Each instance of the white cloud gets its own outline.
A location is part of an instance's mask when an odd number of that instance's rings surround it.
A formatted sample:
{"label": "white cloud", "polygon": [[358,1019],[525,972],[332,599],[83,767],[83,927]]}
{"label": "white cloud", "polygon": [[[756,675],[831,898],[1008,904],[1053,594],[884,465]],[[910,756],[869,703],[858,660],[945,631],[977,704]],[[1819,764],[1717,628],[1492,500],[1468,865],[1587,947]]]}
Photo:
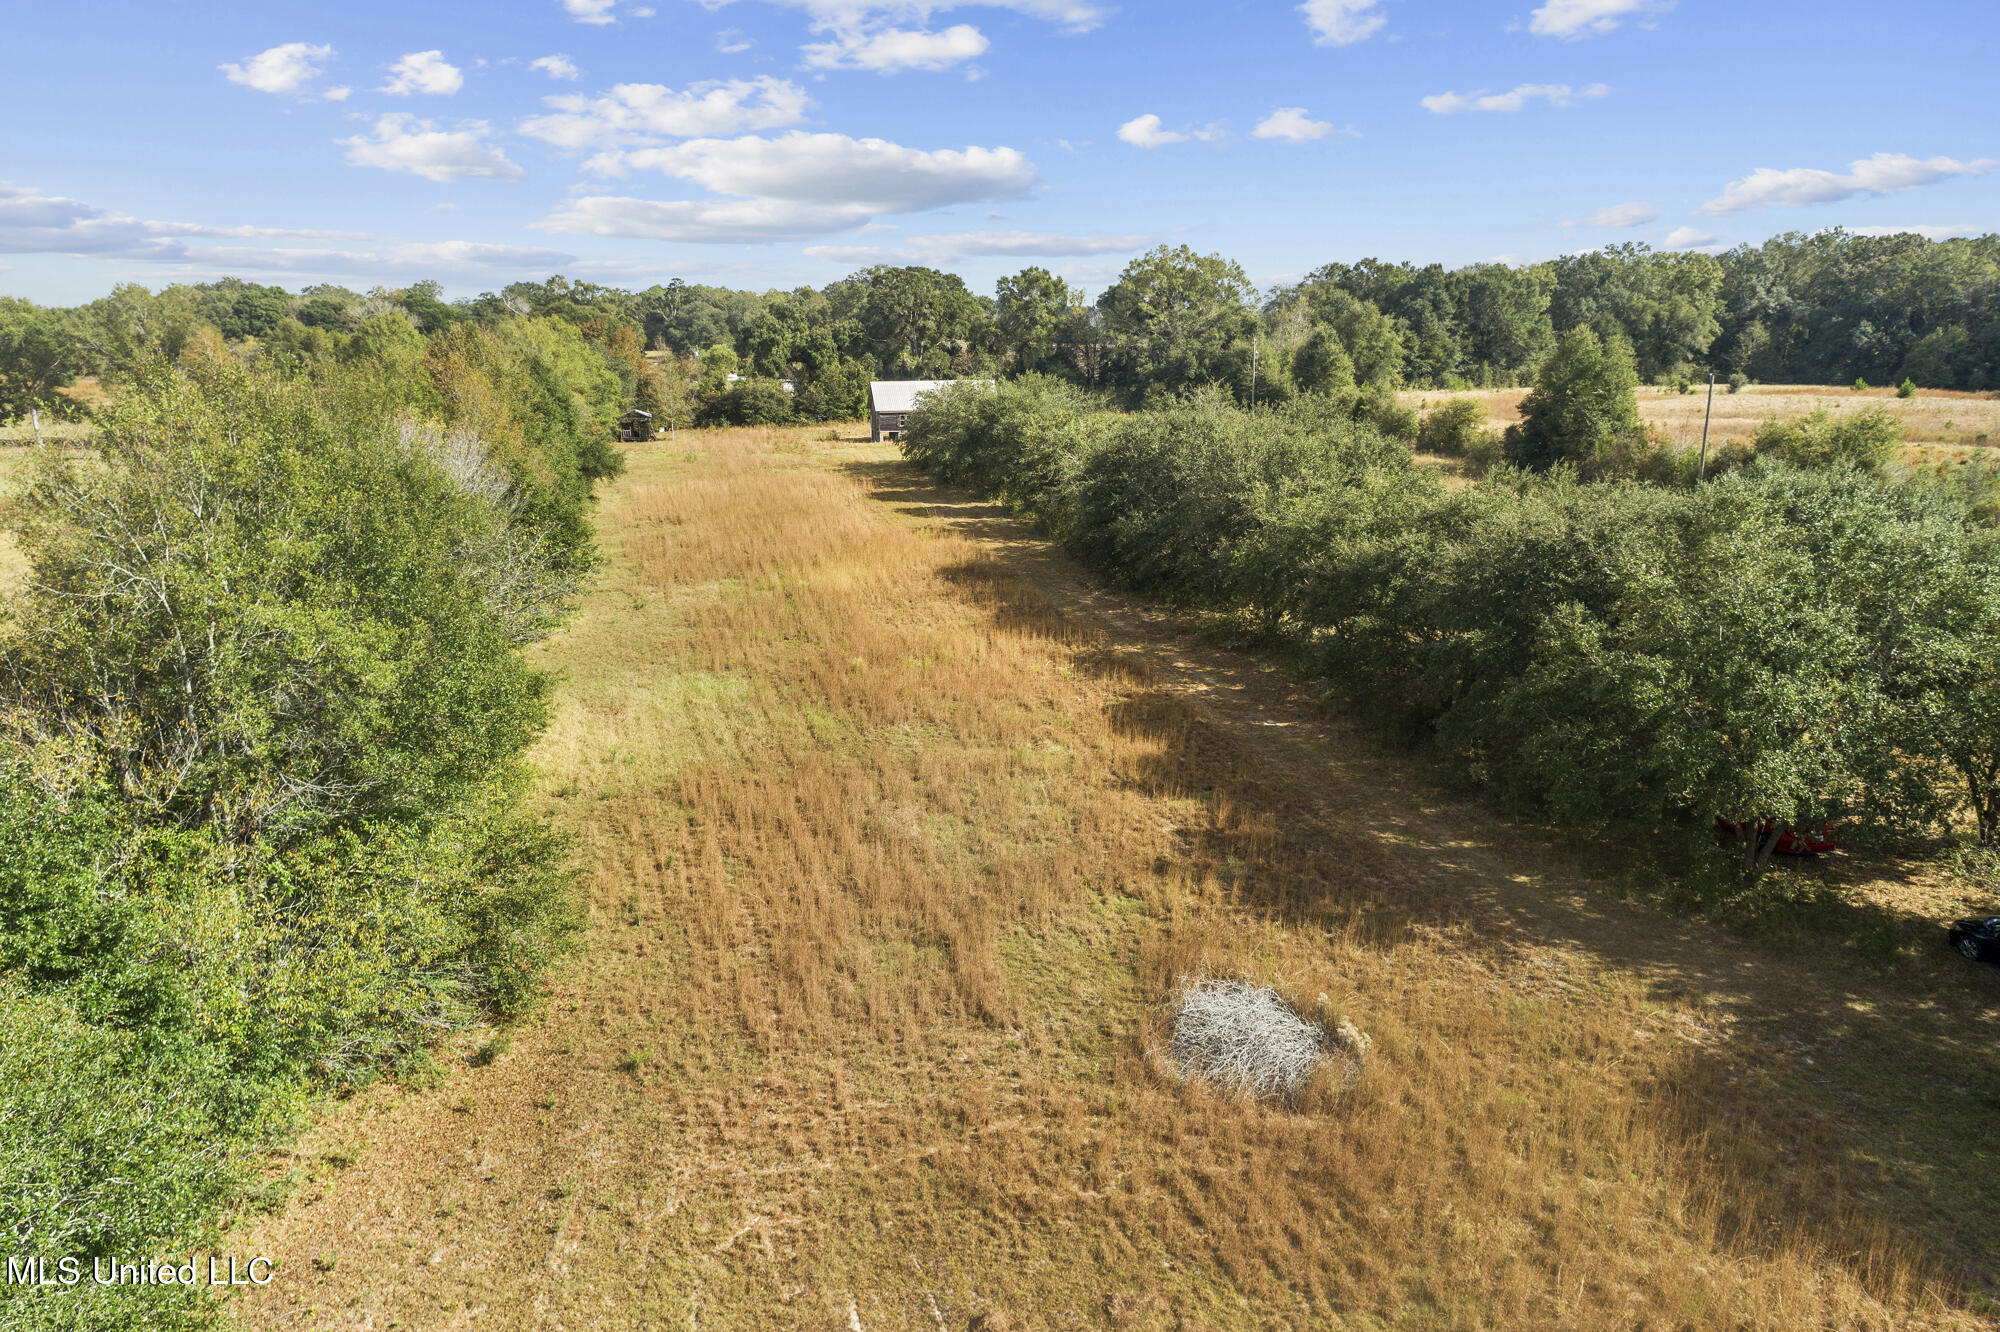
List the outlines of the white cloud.
{"label": "white cloud", "polygon": [[754,80],[735,80],[700,83],[680,92],[657,84],[621,84],[598,96],[565,95],[544,99],[554,112],[522,121],[519,131],[561,147],[570,148],[782,128],[802,121],[811,102],[804,90],[788,81],[762,76]]}
{"label": "white cloud", "polygon": [[60,254],[199,267],[216,273],[329,274],[404,273],[423,276],[439,270],[515,270],[538,267],[545,271],[568,264],[572,256],[553,250],[465,241],[390,243],[369,249],[311,248],[189,244],[189,240],[305,240],[326,243],[376,240],[365,233],[319,229],[205,224],[142,219],[34,190],[0,184],[0,253]]}
{"label": "white cloud", "polygon": [[1659,213],[1652,205],[1642,202],[1628,202],[1597,209],[1581,219],[1561,222],[1561,226],[1567,228],[1580,227],[1627,228],[1643,225],[1657,219]]}
{"label": "white cloud", "polygon": [[939,32],[891,28],[864,33],[852,31],[827,42],[804,46],[807,67],[827,69],[851,68],[887,73],[913,69],[939,70],[980,57],[989,49],[988,39],[974,26],[960,24]]}
{"label": "white cloud", "polygon": [[1137,235],[1105,236],[1054,235],[1015,230],[992,230],[963,233],[914,236],[905,246],[893,248],[858,246],[809,246],[803,251],[807,256],[849,263],[889,262],[939,264],[980,257],[1071,257],[1133,252],[1145,247],[1150,238]]}
{"label": "white cloud", "polygon": [[[832,31],[874,28],[900,22],[927,21],[933,14],[961,8],[999,9],[1058,23],[1071,32],[1085,32],[1100,26],[1112,9],[1088,0],[766,0],[776,6],[804,11],[817,31]],[[713,12],[724,8],[735,0],[698,0]],[[612,0],[566,0],[566,3],[608,3]]]}
{"label": "white cloud", "polygon": [[773,138],[699,139],[680,144],[607,154],[603,166],[657,171],[704,187],[722,198],[673,202],[602,196],[581,197],[534,226],[540,230],[698,242],[737,243],[809,238],[857,230],[881,214],[908,214],[984,200],[1024,197],[1036,182],[1035,166],[1011,147],[923,151],[876,139],[795,132]]}
{"label": "white cloud", "polygon": [[1161,116],[1149,113],[1138,117],[1122,125],[1117,132],[1117,137],[1128,144],[1148,149],[1188,140],[1188,134],[1163,130]]}
{"label": "white cloud", "polygon": [[321,95],[324,100],[331,102],[344,102],[349,98],[353,91],[352,87],[341,85],[327,88]]}
{"label": "white cloud", "polygon": [[1968,225],[1923,225],[1879,226],[1860,226],[1844,228],[1851,234],[1868,237],[1880,237],[1904,234],[1915,234],[1933,241],[1972,237],[1990,233],[1995,229]]}
{"label": "white cloud", "polygon": [[[1276,110],[1259,122],[1252,131],[1254,137],[1265,139],[1283,139],[1294,143],[1320,139],[1336,132],[1331,122],[1311,120],[1303,107],[1285,107]],[[1348,138],[1360,137],[1357,132],[1343,129],[1337,137]]]}
{"label": "white cloud", "polygon": [[1467,94],[1452,92],[1421,98],[1420,105],[1436,114],[1450,114],[1467,111],[1484,112],[1519,112],[1532,101],[1546,101],[1550,106],[1567,107],[1579,101],[1606,97],[1610,91],[1607,85],[1598,82],[1579,90],[1565,84],[1522,84],[1507,92],[1494,94],[1483,91]]}
{"label": "white cloud", "polygon": [[857,139],[838,134],[793,132],[773,138],[699,139],[676,145],[636,150],[622,155],[628,165],[696,183],[718,194],[818,205],[858,205],[870,213],[909,213],[975,201],[1024,197],[1036,180],[1036,169],[1026,156],[1008,147],[924,151],[877,139]]}
{"label": "white cloud", "polygon": [[464,82],[461,70],[443,60],[441,51],[432,50],[404,55],[390,70],[391,78],[378,91],[389,94],[403,96],[419,93],[429,95],[451,95],[460,90]]}
{"label": "white cloud", "polygon": [[322,72],[323,63],[335,55],[332,46],[292,42],[273,47],[248,58],[240,64],[228,63],[218,66],[229,81],[266,93],[282,93],[299,92]]}
{"label": "white cloud", "polygon": [[717,33],[715,45],[717,51],[724,54],[736,54],[751,49],[755,43],[738,29],[730,28]]}
{"label": "white cloud", "polygon": [[1380,0],[1306,0],[1297,9],[1304,15],[1318,45],[1348,45],[1363,41],[1386,24],[1386,16],[1379,12]]}
{"label": "white cloud", "polygon": [[872,216],[868,207],[851,205],[813,205],[766,199],[683,201],[654,201],[628,197],[588,196],[572,199],[566,206],[531,226],[542,231],[695,243],[748,243],[803,239],[855,229]]}
{"label": "white cloud", "polygon": [[615,0],[562,0],[563,8],[575,21],[593,25],[607,25],[615,22]]}
{"label": "white cloud", "polygon": [[531,62],[530,68],[544,72],[550,77],[561,80],[574,81],[579,77],[580,72],[572,60],[565,54],[558,53],[538,58]]}
{"label": "white cloud", "polygon": [[1701,232],[1696,227],[1684,225],[1675,229],[1667,235],[1662,243],[1664,250],[1681,250],[1715,245],[1716,239],[1714,235]]}
{"label": "white cloud", "polygon": [[338,141],[348,148],[347,160],[352,164],[412,172],[439,183],[468,178],[515,180],[525,177],[525,171],[484,140],[491,128],[483,121],[463,121],[455,131],[442,131],[432,122],[400,113],[382,116],[376,123],[373,138],[356,137]]}
{"label": "white cloud", "polygon": [[1614,31],[1626,18],[1668,10],[1673,7],[1674,0],[1548,0],[1531,15],[1529,29],[1533,34],[1572,40],[1591,35],[1600,35]]}
{"label": "white cloud", "polygon": [[1759,167],[1748,176],[1728,183],[1722,195],[1702,206],[1701,213],[1715,215],[1764,206],[1794,207],[1838,201],[1862,194],[1884,195],[1935,183],[1950,177],[1985,174],[2000,164],[1991,158],[1965,162],[1942,156],[1922,160],[1903,154],[1880,153],[1851,163],[1848,175],[1805,167],[1786,170]]}

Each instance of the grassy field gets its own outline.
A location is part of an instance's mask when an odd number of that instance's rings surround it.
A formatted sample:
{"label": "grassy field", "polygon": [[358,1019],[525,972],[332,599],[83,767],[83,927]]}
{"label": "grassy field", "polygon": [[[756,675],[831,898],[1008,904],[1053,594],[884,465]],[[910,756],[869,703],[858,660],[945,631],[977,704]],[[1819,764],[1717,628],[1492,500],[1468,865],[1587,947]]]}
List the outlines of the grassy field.
{"label": "grassy field", "polygon": [[[1911,399],[1898,399],[1892,387],[1858,391],[1813,386],[1751,385],[1735,395],[1716,389],[1710,444],[1747,443],[1766,420],[1801,417],[1818,408],[1836,412],[1860,406],[1887,406],[1903,424],[1907,436],[1902,461],[1911,464],[1953,463],[1975,456],[1974,451],[2000,447],[2000,394],[1923,390]],[[1705,388],[1685,396],[1667,389],[1643,387],[1638,391],[1641,419],[1684,447],[1699,448],[1707,400]],[[1477,399],[1497,427],[1519,421],[1519,405],[1527,390],[1508,389],[1454,394],[1416,390],[1399,395],[1403,405],[1422,408],[1456,396]]]}
{"label": "grassy field", "polygon": [[[2000,977],[1955,964],[1932,940],[1865,956],[1838,942],[1793,953],[1627,902],[1573,852],[1436,790],[1419,769],[1362,741],[1270,668],[1198,642],[1175,620],[1104,591],[1006,515],[925,481],[882,448],[812,431],[701,431],[639,447],[599,514],[610,565],[574,627],[542,651],[560,677],[554,723],[536,753],[543,802],[577,837],[590,900],[587,938],[535,1020],[494,1042],[468,1041],[435,1087],[378,1087],[335,1106],[273,1173],[290,1177],[290,1200],[229,1236],[223,1250],[278,1257],[278,1280],[233,1306],[244,1328],[1000,1328],[1973,1327],[1995,1228]],[[1367,1075],[1351,1098],[1296,1115],[1223,1101],[1173,1079],[1154,1054],[1175,981],[1195,973],[1243,975],[1331,1001],[1375,1038]]]}
{"label": "grassy field", "polygon": [[[28,457],[24,449],[5,446],[5,441],[0,441],[0,522],[4,522],[23,465]],[[18,551],[9,533],[0,529],[0,590],[4,590],[20,574],[22,567]]]}

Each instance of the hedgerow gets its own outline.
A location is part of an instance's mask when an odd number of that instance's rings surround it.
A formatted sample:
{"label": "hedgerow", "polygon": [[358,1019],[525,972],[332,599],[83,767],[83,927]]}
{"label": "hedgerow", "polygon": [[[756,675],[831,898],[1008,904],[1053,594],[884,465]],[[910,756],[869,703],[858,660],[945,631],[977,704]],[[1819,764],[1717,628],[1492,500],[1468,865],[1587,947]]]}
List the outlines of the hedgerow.
{"label": "hedgerow", "polygon": [[1195,394],[1154,412],[1094,415],[1079,398],[1046,383],[946,388],[920,404],[905,437],[906,454],[941,475],[1008,498],[1117,581],[1184,603],[1257,616],[1364,718],[1434,753],[1498,798],[1576,831],[1701,843],[1719,814],[1750,831],[1736,851],[1753,878],[1768,865],[1778,830],[1838,819],[1877,837],[1912,838],[1970,821],[1985,841],[2000,834],[2000,536],[1952,489],[1882,475],[1869,449],[1814,450],[1745,462],[1706,484],[1585,483],[1567,463],[1542,473],[1505,470],[1454,494],[1336,399],[1299,398],[1279,412],[1246,413],[1216,395]]}
{"label": "hedgerow", "polygon": [[[0,618],[0,1234],[12,1254],[160,1259],[204,1241],[240,1194],[253,1153],[293,1128],[312,1095],[352,1088],[419,1058],[444,1034],[522,1010],[576,925],[564,839],[520,810],[521,755],[543,725],[549,683],[519,651],[558,624],[597,559],[588,520],[592,481],[617,470],[608,427],[620,410],[620,382],[575,328],[540,319],[420,336],[399,320],[366,352],[265,365],[198,334],[174,363],[152,361],[98,422],[92,454],[39,454],[10,520],[31,572]],[[12,1326],[135,1328],[201,1321],[208,1305],[190,1292],[47,1291],[0,1286],[0,1321]]]}

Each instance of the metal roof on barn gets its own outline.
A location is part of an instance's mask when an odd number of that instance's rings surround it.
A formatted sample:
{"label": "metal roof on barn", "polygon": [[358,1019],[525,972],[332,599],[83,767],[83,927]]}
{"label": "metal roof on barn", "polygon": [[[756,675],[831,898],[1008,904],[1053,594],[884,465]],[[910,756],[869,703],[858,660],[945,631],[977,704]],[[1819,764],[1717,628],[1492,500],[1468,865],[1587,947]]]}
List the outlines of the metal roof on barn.
{"label": "metal roof on barn", "polygon": [[991,384],[990,380],[968,381],[944,380],[913,380],[909,381],[875,381],[869,386],[871,411],[877,413],[907,413],[915,410],[919,395],[960,382]]}

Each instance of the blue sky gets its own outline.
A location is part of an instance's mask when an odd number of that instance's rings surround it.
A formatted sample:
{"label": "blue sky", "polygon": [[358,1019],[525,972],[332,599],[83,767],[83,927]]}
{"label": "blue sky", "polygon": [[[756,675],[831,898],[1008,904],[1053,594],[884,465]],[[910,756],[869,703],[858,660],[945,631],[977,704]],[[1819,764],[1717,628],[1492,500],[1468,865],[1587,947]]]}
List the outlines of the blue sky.
{"label": "blue sky", "polygon": [[0,292],[63,304],[94,298],[122,280],[159,285],[231,274],[292,287],[327,280],[362,289],[434,276],[455,297],[554,272],[635,288],[673,277],[754,288],[821,284],[871,262],[927,262],[964,274],[976,291],[1032,262],[1098,291],[1136,251],[1164,241],[1229,254],[1266,286],[1333,260],[1524,261],[1630,239],[1673,248],[1712,247],[1836,225],[1962,233],[2000,230],[2000,122],[1989,103],[2000,28],[1989,0],[1912,0],[1899,6],[1708,0],[1320,0],[1226,5],[1095,0],[505,0],[499,3],[82,3],[7,6],[0,46],[14,55],[0,90]]}

